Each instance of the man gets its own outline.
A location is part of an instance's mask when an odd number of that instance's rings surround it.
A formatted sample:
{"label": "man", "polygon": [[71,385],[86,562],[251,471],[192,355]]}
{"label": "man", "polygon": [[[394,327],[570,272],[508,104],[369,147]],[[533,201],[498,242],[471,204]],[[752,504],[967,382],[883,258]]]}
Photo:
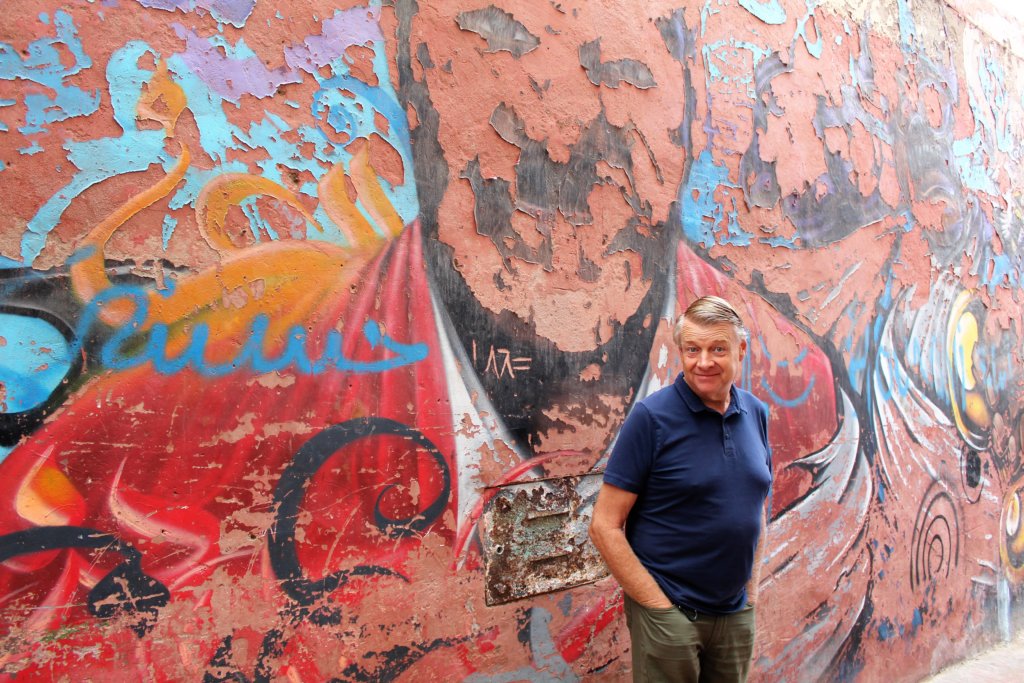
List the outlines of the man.
{"label": "man", "polygon": [[734,384],[746,352],[745,330],[738,314],[726,300],[708,295],[691,303],[675,327],[674,338],[681,352],[684,369],[673,385],[654,393],[636,405],[624,425],[612,453],[594,511],[591,537],[625,592],[626,619],[631,635],[634,680],[655,681],[745,681],[749,669],[754,643],[754,604],[757,598],[758,570],[765,519],[765,501],[773,478],[767,436],[767,406]]}

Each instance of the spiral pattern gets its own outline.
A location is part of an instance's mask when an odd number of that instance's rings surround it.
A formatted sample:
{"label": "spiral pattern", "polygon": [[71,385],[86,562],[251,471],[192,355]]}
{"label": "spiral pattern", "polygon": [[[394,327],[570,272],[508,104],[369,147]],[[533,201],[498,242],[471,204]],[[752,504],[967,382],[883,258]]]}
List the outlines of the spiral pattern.
{"label": "spiral pattern", "polygon": [[916,518],[911,548],[912,552],[910,570],[911,587],[916,590],[921,585],[949,575],[951,568],[959,564],[959,514],[950,494],[936,483],[929,488],[924,497]]}

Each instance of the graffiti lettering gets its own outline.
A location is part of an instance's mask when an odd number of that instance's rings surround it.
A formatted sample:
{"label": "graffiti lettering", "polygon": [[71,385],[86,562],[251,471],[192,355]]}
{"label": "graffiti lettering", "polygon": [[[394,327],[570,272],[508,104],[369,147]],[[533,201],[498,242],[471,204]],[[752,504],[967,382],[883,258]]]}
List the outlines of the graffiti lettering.
{"label": "graffiti lettering", "polygon": [[[508,349],[495,347],[490,344],[485,365],[481,372],[485,374],[491,374],[500,379],[505,376],[515,379],[517,372],[526,372],[530,370],[532,361],[531,357],[514,357]],[[471,350],[474,366],[478,367],[478,358],[477,341],[472,340]]]}
{"label": "graffiti lettering", "polygon": [[173,374],[190,367],[205,377],[219,377],[248,368],[258,373],[266,373],[292,368],[303,374],[319,375],[329,371],[349,372],[357,374],[378,373],[419,362],[427,357],[428,349],[425,343],[406,344],[396,341],[383,332],[376,321],[367,321],[362,331],[371,348],[382,347],[395,355],[377,360],[367,361],[346,358],[342,350],[343,336],[336,329],[329,332],[323,354],[314,361],[307,353],[307,331],[299,324],[291,328],[284,350],[275,359],[264,356],[264,341],[271,322],[266,314],[253,316],[246,341],[232,361],[224,363],[210,363],[204,357],[210,333],[208,325],[202,321],[194,325],[187,347],[177,357],[167,357],[169,326],[162,323],[152,324],[144,341],[138,331],[146,321],[149,307],[147,288],[131,285],[119,285],[102,292],[86,308],[78,326],[74,351],[78,353],[83,339],[87,338],[104,305],[117,301],[129,301],[135,307],[130,319],[117,327],[99,351],[101,364],[111,369],[126,370],[151,362],[155,370],[163,374]]}
{"label": "graffiti lettering", "polygon": [[1024,197],[1021,193],[1024,61],[982,21],[991,0],[550,3],[383,0],[267,4],[248,0],[147,0],[91,3],[5,3],[17,39],[0,38],[0,170],[6,185],[0,280],[0,675],[21,679],[312,680],[626,680],[631,675],[621,589],[581,570],[596,567],[585,530],[593,496],[571,482],[599,479],[627,419],[680,377],[672,323],[694,298],[715,293],[735,303],[750,335],[736,384],[769,405],[774,479],[757,618],[769,631],[757,644],[751,680],[916,681],[963,653],[1014,634],[1024,607],[1024,324]]}

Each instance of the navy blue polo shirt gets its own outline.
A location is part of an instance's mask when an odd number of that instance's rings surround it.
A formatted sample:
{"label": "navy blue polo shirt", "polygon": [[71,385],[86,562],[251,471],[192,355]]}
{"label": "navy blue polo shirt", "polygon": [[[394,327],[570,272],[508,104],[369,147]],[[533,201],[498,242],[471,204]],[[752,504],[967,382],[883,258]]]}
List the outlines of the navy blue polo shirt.
{"label": "navy blue polo shirt", "polygon": [[604,476],[604,482],[638,495],[626,522],[626,535],[631,547],[668,597],[676,604],[711,613],[729,613],[745,607],[745,585],[750,579],[765,501],[773,477],[767,435],[768,410],[765,404],[748,392],[732,386],[730,404],[724,415],[706,407],[679,374],[674,384],[657,391],[634,406],[624,424],[613,449]]}

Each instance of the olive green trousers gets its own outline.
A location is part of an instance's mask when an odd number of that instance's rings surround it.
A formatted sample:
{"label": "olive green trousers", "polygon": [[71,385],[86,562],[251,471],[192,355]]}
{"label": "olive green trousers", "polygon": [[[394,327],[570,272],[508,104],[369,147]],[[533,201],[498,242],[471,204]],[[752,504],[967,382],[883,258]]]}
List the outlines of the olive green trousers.
{"label": "olive green trousers", "polygon": [[736,613],[721,615],[690,612],[688,617],[679,608],[655,609],[643,607],[625,595],[625,612],[632,643],[633,680],[638,683],[744,683],[749,672],[753,651],[755,628],[754,607],[749,606]]}

